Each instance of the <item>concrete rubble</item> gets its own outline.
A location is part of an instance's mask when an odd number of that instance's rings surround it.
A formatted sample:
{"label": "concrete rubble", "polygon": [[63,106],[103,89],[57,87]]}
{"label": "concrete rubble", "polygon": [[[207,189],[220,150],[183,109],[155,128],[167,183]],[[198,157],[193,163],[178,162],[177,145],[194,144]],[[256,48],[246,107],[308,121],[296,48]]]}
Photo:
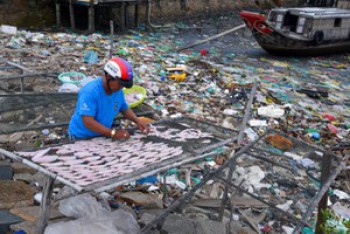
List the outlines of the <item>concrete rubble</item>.
{"label": "concrete rubble", "polygon": [[[246,109],[246,104],[254,83],[259,83],[252,107],[251,117],[245,129],[244,145],[249,143],[270,129],[275,129],[299,140],[326,149],[349,143],[350,135],[350,55],[345,54],[326,57],[300,58],[274,57],[260,52],[255,42],[241,35],[222,40],[239,40],[238,50],[230,50],[215,42],[176,53],[174,49],[188,43],[190,36],[183,36],[177,31],[148,33],[142,30],[129,30],[127,34],[118,36],[114,41],[113,55],[123,57],[132,63],[135,74],[135,83],[147,89],[147,97],[142,105],[147,105],[154,113],[152,118],[156,120],[185,116],[206,121],[211,121],[220,126],[238,131]],[[82,35],[63,33],[48,33],[19,30],[15,35],[0,34],[1,58],[21,65],[37,73],[46,73],[51,75],[25,78],[24,87],[25,92],[58,92],[64,84],[57,78],[63,72],[73,71],[85,74],[88,80],[103,75],[103,65],[107,61],[110,51],[109,36],[100,34]],[[233,184],[272,203],[275,207],[301,218],[320,185],[318,180],[322,155],[307,155],[307,149],[300,149],[296,143],[278,134],[269,134],[260,146],[272,153],[281,155],[295,170],[291,171],[280,165],[273,165],[254,157],[239,158],[231,179]],[[208,181],[196,194],[194,199],[177,214],[170,214],[153,232],[159,233],[291,233],[295,225],[266,204],[247,196],[235,189],[229,192],[231,207],[225,206],[223,221],[219,221],[218,214],[224,194],[224,184],[219,181]],[[52,144],[68,142],[67,126],[48,127],[53,124],[67,122],[74,110],[75,97],[71,98],[48,99],[31,97],[12,103],[9,97],[0,97],[0,127],[5,133],[0,136],[0,148],[12,151],[23,151],[40,148]],[[217,157],[204,159],[120,186],[100,196],[107,200],[110,208],[115,211],[126,205],[135,213],[140,227],[147,225],[175,201],[202,180],[208,171],[216,169],[228,159],[228,154],[219,153]],[[34,206],[34,193],[42,191],[43,179],[31,168],[16,162],[4,161],[0,166],[0,209],[8,210],[26,221],[13,226],[13,230],[24,230],[28,233],[33,233],[33,224],[38,218],[38,206]],[[331,186],[329,206],[341,217],[349,220],[350,173],[345,169]],[[20,92],[19,80],[13,79],[0,84],[0,94]],[[182,83],[170,78],[167,68],[176,68],[187,77]],[[0,69],[0,77],[19,75],[18,69]],[[17,127],[49,126],[43,129],[14,132]],[[99,59],[84,61],[85,54],[96,52]],[[78,91],[83,84],[70,84],[68,90]],[[259,155],[273,161],[272,154]],[[121,120],[121,126],[130,126],[127,121]],[[55,188],[59,191],[64,185],[56,183]],[[314,228],[315,224],[313,218],[307,222]],[[17,108],[23,103],[31,108]],[[7,66],[5,61],[0,61],[0,67]],[[62,216],[56,212],[53,219]],[[169,183],[162,183],[165,177]],[[334,153],[342,156],[338,150]],[[228,172],[224,171],[225,178]]]}

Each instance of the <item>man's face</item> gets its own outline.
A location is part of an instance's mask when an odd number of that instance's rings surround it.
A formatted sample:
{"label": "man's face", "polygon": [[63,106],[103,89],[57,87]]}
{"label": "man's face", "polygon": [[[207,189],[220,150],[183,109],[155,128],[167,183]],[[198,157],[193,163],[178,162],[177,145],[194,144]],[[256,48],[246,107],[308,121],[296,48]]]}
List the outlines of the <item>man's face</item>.
{"label": "man's face", "polygon": [[121,90],[123,88],[118,81],[119,80],[113,79],[109,82],[109,83],[111,90],[114,92]]}

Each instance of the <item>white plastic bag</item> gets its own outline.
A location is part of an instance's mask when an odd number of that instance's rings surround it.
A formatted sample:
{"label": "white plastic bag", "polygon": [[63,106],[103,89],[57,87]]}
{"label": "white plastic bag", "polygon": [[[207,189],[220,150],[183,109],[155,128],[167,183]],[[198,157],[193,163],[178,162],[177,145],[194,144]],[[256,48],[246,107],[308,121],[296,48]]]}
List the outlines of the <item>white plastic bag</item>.
{"label": "white plastic bag", "polygon": [[120,209],[111,212],[99,203],[90,194],[85,194],[77,196],[61,201],[60,204],[59,209],[61,213],[67,216],[77,218],[76,220],[65,222],[60,222],[49,225],[45,230],[45,234],[66,234],[70,233],[89,234],[129,234],[140,233],[140,229],[136,220],[132,214],[126,210]]}
{"label": "white plastic bag", "polygon": [[78,93],[80,89],[77,85],[70,83],[65,83],[59,88],[58,92],[62,93],[66,92],[71,93]]}
{"label": "white plastic bag", "polygon": [[282,117],[285,113],[286,112],[282,109],[273,105],[268,105],[270,106],[266,106],[258,108],[258,115],[261,116],[267,117],[278,118]]}

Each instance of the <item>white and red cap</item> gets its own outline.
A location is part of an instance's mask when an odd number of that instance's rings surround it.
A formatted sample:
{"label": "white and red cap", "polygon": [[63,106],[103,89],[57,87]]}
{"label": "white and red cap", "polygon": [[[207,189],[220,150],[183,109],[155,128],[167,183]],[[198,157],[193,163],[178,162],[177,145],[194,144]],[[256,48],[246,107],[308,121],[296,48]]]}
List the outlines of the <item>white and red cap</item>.
{"label": "white and red cap", "polygon": [[127,88],[131,88],[133,85],[133,71],[131,66],[128,62],[121,58],[114,57],[107,62],[104,68],[104,71],[114,78],[118,80],[121,85]]}

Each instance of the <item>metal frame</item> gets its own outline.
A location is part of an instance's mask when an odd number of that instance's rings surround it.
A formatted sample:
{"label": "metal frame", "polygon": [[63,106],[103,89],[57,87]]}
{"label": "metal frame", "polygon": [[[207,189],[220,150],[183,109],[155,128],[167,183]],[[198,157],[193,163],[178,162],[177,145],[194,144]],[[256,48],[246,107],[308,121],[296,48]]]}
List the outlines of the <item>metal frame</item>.
{"label": "metal frame", "polygon": [[[79,186],[63,178],[57,174],[50,172],[45,168],[15,154],[0,148],[0,155],[4,156],[24,164],[32,168],[33,168],[47,176],[47,181],[44,185],[44,192],[42,200],[41,216],[38,227],[37,233],[43,234],[48,220],[48,211],[51,199],[51,192],[53,184],[55,180],[59,181],[73,188],[76,192],[81,193],[89,192],[98,193],[111,189],[119,185],[127,183],[146,176],[153,175],[159,172],[185,164],[203,158],[216,155],[220,152],[209,152],[212,150],[231,143],[237,141],[237,137],[229,137],[226,139],[222,139],[221,141],[200,149],[185,153],[179,157],[177,157],[146,167],[141,170],[123,175],[117,178],[111,179],[84,187]],[[227,129],[220,126],[215,126],[215,130],[227,135],[231,133],[230,135],[236,131]],[[209,123],[192,119],[191,120],[195,121],[194,124],[208,127],[212,125]],[[159,124],[166,123],[167,121],[176,122],[177,120],[188,119],[190,118],[179,118],[175,119],[170,119],[157,122]]]}
{"label": "metal frame", "polygon": [[[242,148],[236,153],[232,150],[229,160],[224,163],[224,164],[214,171],[205,176],[201,182],[182,197],[169,206],[165,212],[150,222],[149,224],[142,228],[141,233],[147,233],[157,224],[163,220],[172,212],[179,208],[182,208],[185,204],[190,202],[191,198],[195,195],[198,190],[202,187],[210,180],[216,179],[225,183],[225,187],[224,194],[219,212],[219,220],[222,219],[225,207],[228,204],[232,213],[232,207],[227,194],[231,187],[235,188],[236,190],[244,193],[253,198],[267,205],[271,208],[282,214],[296,225],[293,234],[300,233],[302,227],[310,227],[307,222],[315,208],[329,188],[331,184],[337,176],[346,166],[346,162],[350,156],[348,155],[342,158],[328,151],[326,151],[314,146],[298,140],[278,131],[270,129],[254,141],[248,144]],[[275,205],[262,199],[258,196],[249,192],[234,184],[231,179],[229,179],[235,166],[235,161],[240,157],[244,155],[255,157],[255,152],[261,152],[265,151],[254,146],[268,134],[276,133],[284,136],[296,143],[304,145],[311,149],[326,153],[332,157],[338,159],[340,162],[333,171],[324,183],[316,195],[312,200],[308,208],[307,212],[303,215],[302,219],[299,219],[293,215],[276,207]],[[227,178],[223,178],[221,175],[224,169],[229,168],[229,172]],[[282,166],[272,160],[266,160],[261,157],[257,157],[261,160],[264,160],[269,163]]]}
{"label": "metal frame", "polygon": [[[235,194],[238,191],[242,192],[255,199],[267,205],[271,208],[283,214],[285,218],[294,223],[296,227],[293,233],[299,233],[302,227],[309,226],[307,222],[315,208],[323,196],[328,190],[331,184],[337,176],[346,166],[346,160],[350,157],[347,154],[343,159],[328,151],[325,151],[319,148],[296,139],[276,130],[270,129],[254,141],[246,145],[241,148],[237,147],[232,150],[230,157],[222,166],[206,175],[201,182],[179,199],[169,206],[165,212],[156,218],[141,230],[142,233],[147,233],[152,227],[160,222],[168,216],[173,211],[189,202],[196,192],[208,182],[208,180],[221,181],[225,183],[225,194],[222,200],[218,218],[222,218],[226,206],[229,205],[232,213],[232,208],[228,194],[232,187],[236,189]],[[229,179],[232,174],[238,158],[245,155],[259,159],[278,166],[284,166],[276,162],[260,156],[261,153],[267,153],[277,156],[281,156],[257,147],[258,143],[264,139],[268,134],[276,133],[286,137],[291,140],[296,144],[305,146],[310,149],[324,153],[328,153],[331,157],[341,162],[336,165],[336,167],[330,175],[311,202],[306,213],[301,220],[293,215],[278,208],[274,204],[264,200],[258,196],[247,191],[236,185]],[[85,192],[92,192],[99,193],[110,189],[114,187],[134,180],[146,176],[188,163],[195,160],[210,156],[216,155],[217,153],[209,151],[215,148],[237,141],[237,137],[233,137],[222,141],[191,153],[186,154],[182,157],[175,160],[167,161],[154,167],[154,166],[144,168],[143,170],[136,173],[131,173],[125,176],[116,179],[112,179],[90,186],[83,188],[74,184],[55,174],[48,171],[44,168],[37,165],[26,159],[21,158],[13,153],[0,149],[0,154],[29,166],[47,175],[50,181],[45,184],[44,191],[50,191],[50,187],[55,179],[75,189],[78,193]],[[43,233],[47,223],[47,218],[46,213],[51,199],[50,194],[43,196],[42,205],[42,213],[38,233]],[[229,169],[229,175],[226,179],[222,177],[222,171],[227,168]],[[204,122],[198,121],[198,124],[209,124]],[[161,123],[169,120],[159,121]]]}
{"label": "metal frame", "polygon": [[[330,186],[337,176],[346,166],[346,162],[349,158],[349,154],[342,158],[328,151],[327,152],[320,148],[298,140],[276,130],[270,129],[257,139],[250,143],[240,149],[238,147],[232,150],[229,160],[227,161],[215,171],[211,172],[196,186],[182,197],[169,206],[167,210],[142,229],[142,233],[146,233],[156,224],[162,221],[169,214],[189,201],[195,195],[196,191],[206,184],[207,180],[214,179],[225,182],[225,187],[224,194],[219,212],[219,220],[223,219],[223,214],[226,206],[229,202],[231,213],[233,208],[230,202],[228,194],[232,187],[239,191],[244,193],[256,199],[283,214],[296,224],[293,234],[298,234],[303,226],[308,226],[307,221],[316,207],[324,197]],[[328,172],[329,175],[322,179],[322,186],[310,204],[307,211],[300,220],[293,215],[278,208],[273,204],[262,199],[258,196],[251,193],[232,183],[231,178],[236,165],[235,160],[242,155],[247,155],[269,163],[289,169],[288,167],[275,161],[260,156],[259,153],[265,152],[275,156],[283,156],[272,152],[266,151],[255,146],[269,133],[276,133],[304,146],[327,154],[340,162],[333,171],[333,173]],[[50,203],[53,182],[57,180],[73,188],[78,192],[94,192],[99,193],[110,189],[116,186],[147,176],[206,157],[216,155],[216,152],[207,152],[213,149],[237,141],[242,141],[242,135],[245,128],[245,124],[248,119],[250,110],[245,111],[245,120],[240,129],[240,134],[237,138],[232,136],[225,140],[216,144],[186,154],[173,160],[168,160],[163,163],[143,168],[143,170],[120,177],[116,179],[112,179],[93,185],[82,188],[34,163],[5,150],[0,149],[0,154],[29,166],[45,174],[48,178],[44,186],[44,194],[42,202],[41,217],[38,229],[39,234],[43,233],[47,224],[48,218],[48,211]],[[23,74],[17,75],[0,77],[0,79],[13,79],[20,78],[21,84],[21,95],[28,95],[23,93],[23,78],[31,76],[49,75],[55,73],[34,73],[20,65],[5,61],[10,66],[5,69],[20,69]],[[225,168],[229,168],[229,172],[227,178],[220,176]],[[200,124],[209,126],[212,124],[202,121],[196,121]],[[253,89],[250,99],[253,98],[255,91]],[[169,121],[165,120],[158,123]],[[225,131],[224,127],[220,130]],[[323,163],[323,168],[325,163],[326,159]],[[33,129],[41,129],[40,128],[31,128]],[[238,150],[237,154],[234,150]],[[11,96],[16,96],[16,93]]]}

